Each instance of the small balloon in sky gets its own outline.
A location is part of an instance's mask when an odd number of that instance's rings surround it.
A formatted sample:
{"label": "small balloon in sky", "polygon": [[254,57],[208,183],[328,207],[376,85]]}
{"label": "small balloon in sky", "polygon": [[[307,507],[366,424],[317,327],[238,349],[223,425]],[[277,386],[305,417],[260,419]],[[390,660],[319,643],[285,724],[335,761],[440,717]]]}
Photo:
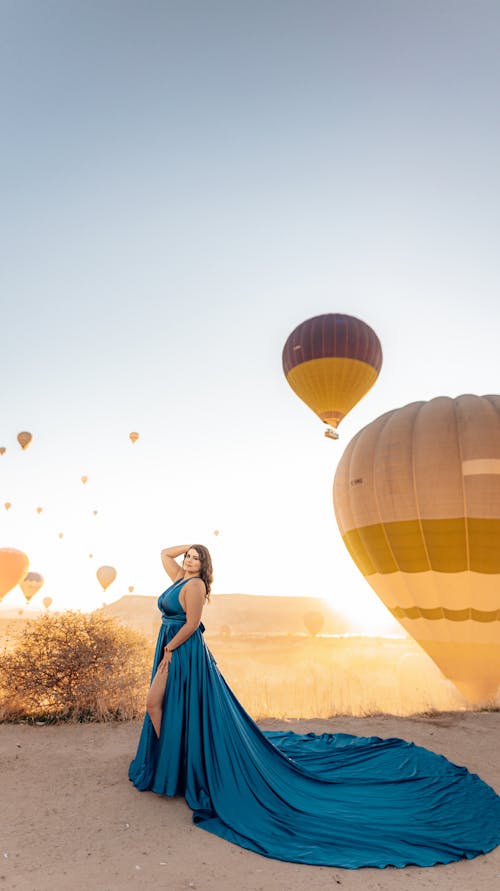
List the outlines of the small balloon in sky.
{"label": "small balloon in sky", "polygon": [[99,582],[105,591],[112,583],[115,579],[117,575],[117,572],[115,568],[111,566],[104,565],[99,567],[96,573]]}
{"label": "small balloon in sky", "polygon": [[304,625],[311,636],[314,636],[320,632],[324,624],[324,616],[322,612],[313,610],[305,613],[303,617]]}
{"label": "small balloon in sky", "polygon": [[336,429],[347,414],[371,388],[377,379],[382,363],[382,351],[380,341],[373,329],[363,321],[352,316],[338,313],[330,313],[311,318],[298,325],[286,340],[282,356],[283,371],[290,386],[303,402],[326,424],[331,425],[324,435],[334,439],[339,438]]}
{"label": "small balloon in sky", "polygon": [[23,450],[27,449],[32,440],[32,434],[26,431],[22,431],[17,435],[17,439]]}
{"label": "small balloon in sky", "polygon": [[53,601],[53,599],[49,596],[45,597],[44,597],[42,602],[46,609],[48,610],[51,605]]}
{"label": "small balloon in sky", "polygon": [[95,517],[98,513],[98,510],[93,510],[93,514]]}
{"label": "small balloon in sky", "polygon": [[64,536],[64,533],[63,532],[59,532],[58,535],[58,536],[61,540]]}
{"label": "small balloon in sky", "polygon": [[81,482],[84,484],[86,484],[88,480],[88,476],[86,475],[82,475],[81,478]]}
{"label": "small balloon in sky", "polygon": [[93,554],[91,553],[89,553],[88,556],[91,560],[93,558]]}
{"label": "small balloon in sky", "polygon": [[131,594],[134,590],[134,586],[132,585],[128,587],[128,590]]}
{"label": "small balloon in sky", "polygon": [[134,443],[138,440],[139,436],[139,433],[137,432],[131,432],[129,435],[129,437],[132,443]]}
{"label": "small balloon in sky", "polygon": [[41,574],[34,572],[29,572],[19,584],[27,602],[29,602],[39,590],[40,590],[44,583],[44,579]]}
{"label": "small balloon in sky", "polygon": [[1,448],[0,446],[0,455],[1,455],[5,454],[6,450],[6,447],[2,446]]}
{"label": "small balloon in sky", "polygon": [[36,508],[36,512],[39,514],[42,513],[43,509],[41,506],[39,506]]}
{"label": "small balloon in sky", "polygon": [[12,503],[8,501],[4,503],[4,506],[7,511],[8,510],[12,507]]}
{"label": "small balloon in sky", "polygon": [[29,568],[29,560],[26,554],[18,549],[10,548],[0,548],[0,600],[23,579],[25,578]]}
{"label": "small balloon in sky", "polygon": [[216,537],[220,534],[220,530],[216,529],[213,533]]}

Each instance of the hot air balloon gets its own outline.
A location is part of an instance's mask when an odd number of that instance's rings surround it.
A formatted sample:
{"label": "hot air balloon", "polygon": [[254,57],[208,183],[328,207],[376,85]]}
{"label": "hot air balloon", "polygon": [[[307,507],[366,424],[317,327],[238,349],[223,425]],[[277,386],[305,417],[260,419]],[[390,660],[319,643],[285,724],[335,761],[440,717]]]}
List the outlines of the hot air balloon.
{"label": "hot air balloon", "polygon": [[215,537],[219,536],[220,532],[220,530],[216,529],[213,533]]}
{"label": "hot air balloon", "polygon": [[320,632],[324,624],[324,617],[322,612],[313,610],[305,613],[303,618],[305,627],[311,636],[314,636]]}
{"label": "hot air balloon", "polygon": [[64,533],[63,532],[59,532],[58,535],[59,539],[62,539],[64,537]]}
{"label": "hot air balloon", "polygon": [[117,573],[115,567],[105,565],[98,568],[96,575],[103,589],[106,590],[116,577]]}
{"label": "hot air balloon", "polygon": [[95,517],[98,513],[98,510],[93,510],[93,514]]}
{"label": "hot air balloon", "polygon": [[47,610],[48,610],[51,605],[53,601],[53,600],[50,596],[46,596],[48,597],[43,598],[43,604]]}
{"label": "hot air balloon", "polygon": [[24,450],[28,447],[32,440],[32,434],[26,431],[22,431],[17,435],[17,439],[23,450]]}
{"label": "hot air balloon", "polygon": [[132,443],[134,443],[138,440],[139,436],[139,433],[135,432],[131,432],[129,435],[129,437]]}
{"label": "hot air balloon", "polygon": [[89,553],[88,556],[91,560],[93,558],[93,554],[91,553]]}
{"label": "hot air balloon", "polygon": [[82,475],[81,477],[81,481],[84,485],[88,480],[88,476],[86,475]]}
{"label": "hot air balloon", "polygon": [[19,584],[27,602],[29,602],[39,590],[40,590],[44,583],[44,579],[41,574],[34,572],[29,572]]}
{"label": "hot air balloon", "polygon": [[43,510],[44,509],[40,506],[39,505],[36,509],[37,513],[40,514]]}
{"label": "hot air balloon", "polygon": [[134,586],[129,586],[128,589],[128,590],[131,594],[134,590]]}
{"label": "hot air balloon", "polygon": [[6,447],[2,447],[4,446],[0,447],[0,455],[1,455],[5,454],[6,450]]}
{"label": "hot air balloon", "polygon": [[500,681],[500,396],[461,395],[455,399],[439,397],[426,402],[416,402],[382,415],[360,431],[347,447],[338,466],[334,483],[334,507],[342,537],[356,565],[393,615],[472,703],[487,702],[496,696]]}
{"label": "hot air balloon", "polygon": [[364,322],[352,316],[335,313],[317,316],[303,322],[290,334],[284,346],[282,359],[285,376],[292,389],[316,414],[324,423],[332,426],[324,433],[331,438],[338,438],[336,428],[348,412],[353,408],[375,383],[382,364],[382,353],[380,341],[374,331]]}
{"label": "hot air balloon", "polygon": [[12,548],[2,548],[0,551],[0,600],[26,576],[29,568],[29,560],[26,554],[19,550]]}
{"label": "hot air balloon", "polygon": [[7,501],[4,504],[5,509],[8,510],[12,507],[12,503]]}

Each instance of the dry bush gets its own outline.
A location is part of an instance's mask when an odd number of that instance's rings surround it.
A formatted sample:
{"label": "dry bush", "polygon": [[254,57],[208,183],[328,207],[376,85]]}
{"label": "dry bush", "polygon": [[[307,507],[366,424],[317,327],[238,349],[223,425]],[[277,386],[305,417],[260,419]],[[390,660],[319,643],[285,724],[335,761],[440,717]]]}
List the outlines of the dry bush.
{"label": "dry bush", "polygon": [[94,614],[85,614],[70,611],[55,615],[45,615],[27,625],[13,650],[4,652],[0,669],[0,720],[4,721],[32,718],[97,721],[132,718],[143,714],[145,697],[149,678],[151,657],[149,644],[141,634],[110,619]]}

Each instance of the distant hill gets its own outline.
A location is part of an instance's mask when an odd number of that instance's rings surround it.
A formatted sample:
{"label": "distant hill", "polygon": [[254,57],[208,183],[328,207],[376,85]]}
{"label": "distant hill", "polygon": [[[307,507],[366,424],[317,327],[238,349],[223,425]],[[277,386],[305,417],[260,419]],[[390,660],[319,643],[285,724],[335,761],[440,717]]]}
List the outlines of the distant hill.
{"label": "distant hill", "polygon": [[[235,594],[219,594],[212,596],[209,604],[204,608],[203,619],[207,636],[223,634],[225,627],[232,634],[263,633],[267,634],[306,633],[307,629],[304,623],[304,616],[312,611],[321,613],[325,619],[320,633],[332,634],[350,631],[350,625],[323,599],[316,597],[296,597]],[[157,608],[157,598],[144,596],[128,595],[98,610],[103,615],[115,618],[141,631],[149,636],[157,629],[160,622],[159,612]]]}

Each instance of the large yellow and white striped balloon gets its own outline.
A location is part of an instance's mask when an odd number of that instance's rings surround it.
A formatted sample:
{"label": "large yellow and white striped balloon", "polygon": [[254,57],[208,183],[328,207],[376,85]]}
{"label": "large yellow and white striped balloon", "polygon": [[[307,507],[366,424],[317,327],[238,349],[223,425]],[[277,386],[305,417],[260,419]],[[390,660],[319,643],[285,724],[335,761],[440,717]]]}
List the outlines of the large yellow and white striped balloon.
{"label": "large yellow and white striped balloon", "polygon": [[361,430],[348,445],[337,468],[334,484],[334,506],[341,535],[356,565],[390,611],[469,700],[477,704],[495,699],[500,687],[500,395],[463,395],[456,398],[439,397],[426,402],[416,402],[385,414]]}

